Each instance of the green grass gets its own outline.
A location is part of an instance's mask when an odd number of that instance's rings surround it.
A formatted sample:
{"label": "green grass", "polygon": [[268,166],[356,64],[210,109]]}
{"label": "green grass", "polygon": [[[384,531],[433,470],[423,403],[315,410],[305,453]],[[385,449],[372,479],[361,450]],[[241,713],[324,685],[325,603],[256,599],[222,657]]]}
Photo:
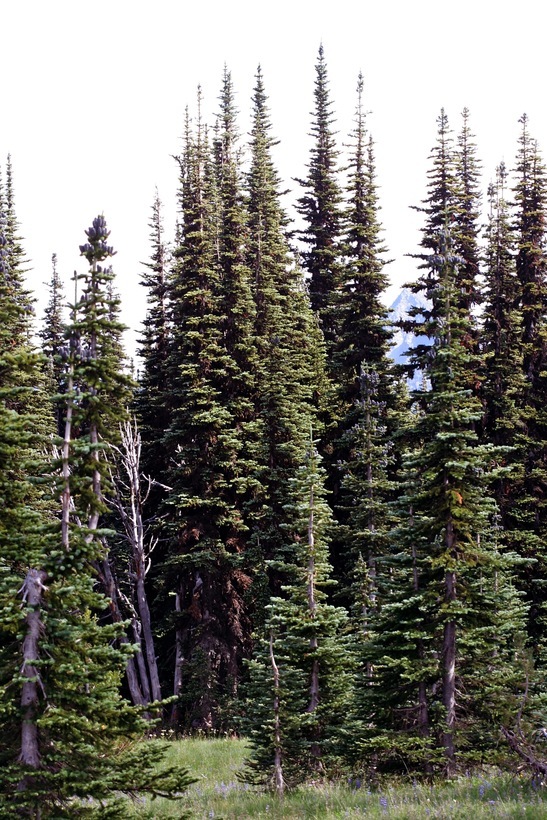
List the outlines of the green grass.
{"label": "green grass", "polygon": [[455,781],[434,786],[401,784],[390,784],[372,791],[358,781],[338,783],[323,783],[303,787],[289,794],[281,802],[276,796],[238,782],[237,775],[242,770],[246,749],[245,741],[229,739],[187,739],[171,743],[168,762],[187,768],[198,781],[176,802],[164,800],[145,801],[128,809],[127,817],[154,820],[165,818],[180,818],[187,813],[193,818],[214,818],[218,820],[244,820],[248,818],[292,818],[296,820],[307,818],[383,818],[387,820],[412,820],[420,818],[479,820],[486,818],[528,818],[532,820],[547,819],[547,802],[543,802],[544,790],[534,788],[527,778],[493,773],[489,776],[463,777]]}

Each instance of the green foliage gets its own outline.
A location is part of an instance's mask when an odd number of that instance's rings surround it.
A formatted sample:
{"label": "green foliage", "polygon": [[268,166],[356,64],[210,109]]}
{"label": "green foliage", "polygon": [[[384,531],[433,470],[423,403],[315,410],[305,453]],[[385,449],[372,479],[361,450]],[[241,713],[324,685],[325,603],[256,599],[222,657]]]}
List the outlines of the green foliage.
{"label": "green foliage", "polygon": [[[309,162],[297,208],[304,225],[295,233],[281,204],[282,187],[273,159],[274,140],[261,70],[256,75],[247,163],[244,167],[231,73],[225,68],[215,127],[205,126],[200,90],[196,119],[187,114],[180,168],[178,225],[173,245],[165,241],[158,195],[151,210],[151,255],[142,279],[149,298],[141,345],[143,367],[134,406],[142,424],[145,472],[152,477],[143,526],[155,529],[152,573],[139,563],[140,596],[150,593],[164,685],[176,694],[171,720],[174,730],[232,731],[241,711],[250,742],[248,777],[276,790],[333,775],[348,765],[371,773],[454,774],[466,767],[510,760],[510,751],[540,758],[544,705],[547,474],[546,177],[542,157],[523,116],[510,205],[504,166],[491,188],[484,260],[479,250],[480,166],[466,108],[457,140],[442,109],[428,177],[417,281],[410,288],[427,299],[402,326],[426,341],[412,349],[406,372],[422,371],[423,385],[409,398],[388,361],[391,334],[381,296],[387,284],[372,139],[367,130],[361,77],[345,189],[341,175],[323,47],[317,61]],[[32,299],[24,285],[25,259],[16,212],[10,158],[0,190],[0,729],[6,741],[0,753],[0,815],[122,817],[127,808],[117,792],[175,792],[189,784],[185,771],[154,775],[161,747],[136,743],[149,725],[119,696],[123,672],[145,662],[128,642],[119,604],[95,591],[96,571],[120,577],[129,553],[109,507],[111,460],[134,388],[124,371],[119,305],[108,260],[113,254],[104,217],[96,217],[80,250],[90,269],[75,279],[76,292],[70,323],[63,322],[61,285],[55,259],[42,337],[46,362],[32,346]],[[63,407],[56,420],[64,444],[56,461],[43,454],[53,439],[52,394]],[[308,435],[316,429],[326,471]],[[303,271],[290,235],[301,237]],[[250,679],[244,704],[238,690],[245,675]],[[118,591],[122,599],[132,585],[124,580]],[[109,608],[114,625],[101,620]]]}
{"label": "green foliage", "polygon": [[341,284],[342,191],[338,178],[337,160],[338,156],[333,129],[332,103],[330,98],[327,67],[323,48],[321,44],[316,65],[316,76],[314,94],[314,108],[311,135],[314,139],[310,154],[307,179],[299,181],[306,191],[305,195],[298,200],[298,208],[305,221],[302,237],[308,248],[303,255],[305,266],[310,276],[309,290],[312,309],[318,313],[329,353],[337,337],[337,312],[334,306],[335,295]]}
{"label": "green foliage", "polygon": [[248,234],[247,263],[252,273],[254,298],[256,305],[255,330],[257,361],[256,418],[259,427],[258,474],[263,490],[250,510],[251,522],[263,558],[280,560],[293,551],[282,526],[290,521],[287,515],[287,505],[291,499],[291,481],[303,461],[311,422],[315,414],[315,396],[321,385],[321,364],[318,360],[317,328],[306,297],[301,272],[294,262],[285,233],[287,218],[280,205],[280,183],[271,155],[273,140],[262,73],[258,70],[253,100],[253,124],[251,134],[251,165],[247,176],[248,198]]}
{"label": "green foliage", "polygon": [[346,611],[328,604],[326,589],[332,584],[328,559],[328,532],[332,525],[331,513],[325,499],[324,475],[315,446],[311,442],[305,462],[292,482],[293,493],[295,557],[293,564],[281,567],[289,581],[282,587],[283,597],[273,597],[268,607],[264,638],[258,640],[250,667],[249,698],[244,726],[252,745],[249,767],[254,774],[253,780],[273,785],[275,774],[274,759],[278,761],[284,782],[291,787],[310,776],[331,773],[341,761],[341,729],[346,719],[350,697],[351,681],[350,677],[351,655],[344,634],[347,618]]}
{"label": "green foliage", "polygon": [[[83,248],[96,274],[79,307],[78,334],[90,355],[74,357],[73,366],[82,386],[77,414],[81,430],[81,448],[74,459],[68,424],[60,476],[54,464],[37,471],[37,448],[41,446],[39,417],[29,409],[22,413],[27,389],[23,381],[38,374],[38,358],[30,356],[22,338],[7,354],[13,367],[0,397],[0,497],[3,511],[0,528],[1,563],[0,584],[0,727],[5,741],[0,754],[0,815],[38,817],[123,817],[120,794],[142,792],[171,794],[189,784],[186,772],[168,771],[164,782],[157,781],[158,750],[135,745],[148,725],[120,696],[120,682],[129,652],[114,648],[119,627],[103,625],[96,616],[108,603],[95,590],[93,562],[102,552],[94,515],[101,509],[100,468],[91,431],[107,432],[110,410],[104,390],[117,383],[110,370],[112,341],[102,343],[101,328],[112,328],[99,292],[97,259],[109,254],[105,222],[100,216],[88,232],[89,243]],[[72,522],[61,523],[54,514],[61,492],[64,510],[70,511],[70,499],[75,487],[79,513],[92,516],[82,525],[71,510]],[[5,253],[4,233],[0,233],[2,281],[10,281],[9,254]],[[11,292],[0,304],[15,321],[21,306]],[[73,391],[67,391],[67,403],[75,402]]]}
{"label": "green foliage", "polygon": [[[481,820],[497,815],[505,818],[532,817],[547,818],[544,787],[524,776],[505,773],[490,767],[447,782],[427,783],[394,778],[369,782],[358,773],[346,778],[325,781],[316,779],[288,793],[281,799],[264,789],[251,787],[240,780],[247,748],[246,740],[218,739],[210,740],[187,738],[179,742],[170,744],[169,763],[188,768],[197,781],[184,794],[184,805],[197,817],[210,816],[232,818],[285,818],[295,820],[303,818],[397,818],[401,820],[421,820],[427,817],[466,820],[471,817]],[[179,804],[159,799],[152,801],[147,799],[137,805],[126,804],[126,816],[159,820],[182,817]]]}
{"label": "green foliage", "polygon": [[64,409],[62,405],[62,395],[66,392],[67,386],[66,357],[66,325],[63,313],[65,304],[63,286],[57,267],[57,256],[52,254],[52,274],[49,286],[49,300],[44,312],[42,328],[39,335],[42,340],[42,350],[46,358],[45,371],[52,398],[57,433],[61,436],[64,431]]}
{"label": "green foliage", "polygon": [[405,463],[406,479],[400,490],[399,527],[391,534],[391,553],[382,560],[380,589],[386,589],[379,608],[370,619],[370,633],[362,656],[363,670],[374,669],[373,675],[364,675],[361,694],[362,748],[371,763],[381,769],[406,768],[432,772],[440,768],[453,773],[457,767],[490,760],[499,744],[499,727],[517,713],[516,691],[524,685],[523,606],[511,580],[517,557],[500,549],[493,526],[495,507],[489,495],[489,466],[499,454],[490,446],[479,445],[474,427],[482,409],[468,388],[475,359],[466,346],[468,319],[456,304],[458,257],[451,254],[450,237],[441,231],[437,253],[431,257],[432,307],[436,331],[428,373],[432,388],[419,394],[421,410],[416,416]]}
{"label": "green foliage", "polygon": [[366,119],[363,107],[363,80],[360,75],[357,88],[358,96],[350,167],[348,219],[345,252],[344,282],[336,300],[339,331],[330,364],[337,404],[337,426],[326,435],[333,439],[329,454],[330,484],[333,488],[333,509],[340,526],[334,536],[333,553],[336,572],[344,578],[344,585],[349,588],[359,554],[369,563],[381,552],[389,495],[389,472],[393,457],[389,442],[393,427],[393,411],[396,400],[391,363],[387,355],[392,332],[388,326],[387,313],[381,301],[387,282],[383,256],[385,249],[381,241],[372,137],[367,139]]}

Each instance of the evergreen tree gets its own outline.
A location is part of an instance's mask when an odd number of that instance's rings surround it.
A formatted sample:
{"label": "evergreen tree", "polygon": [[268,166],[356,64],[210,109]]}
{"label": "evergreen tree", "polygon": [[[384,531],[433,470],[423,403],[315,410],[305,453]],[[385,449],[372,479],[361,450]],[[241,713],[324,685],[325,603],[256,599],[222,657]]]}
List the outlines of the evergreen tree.
{"label": "evergreen tree", "polygon": [[315,101],[311,133],[314,143],[311,149],[307,178],[299,181],[306,191],[305,195],[298,200],[298,209],[306,224],[301,236],[308,248],[303,254],[305,268],[309,275],[309,290],[312,309],[318,313],[327,348],[327,355],[330,363],[331,349],[337,339],[337,313],[334,301],[342,280],[341,260],[342,218],[342,195],[337,166],[338,156],[333,129],[332,103],[330,98],[327,67],[322,44],[318,55],[314,95]]}
{"label": "evergreen tree", "polygon": [[[236,694],[242,656],[246,653],[250,634],[247,609],[243,599],[250,582],[242,566],[241,533],[245,525],[233,496],[245,487],[238,485],[238,457],[242,447],[241,431],[235,421],[234,395],[229,380],[237,369],[225,346],[220,264],[217,253],[218,222],[219,218],[217,184],[207,133],[199,113],[194,134],[187,119],[184,154],[180,161],[181,243],[175,248],[169,295],[172,332],[168,361],[170,425],[164,436],[164,446],[168,454],[168,483],[171,490],[164,509],[168,530],[168,552],[161,557],[162,590],[157,606],[170,591],[176,592],[175,636],[175,692],[180,698],[175,720],[184,720],[184,725],[210,729],[222,726],[224,707]],[[182,669],[182,658],[190,659]]]}
{"label": "evergreen tree", "polygon": [[[330,458],[335,514],[341,526],[334,541],[334,551],[337,571],[344,573],[346,584],[352,578],[356,560],[360,553],[368,560],[379,553],[364,548],[361,539],[363,532],[362,522],[370,513],[376,522],[373,528],[371,519],[364,531],[369,533],[378,526],[381,531],[379,514],[382,503],[387,501],[387,459],[388,413],[393,407],[395,396],[388,349],[391,337],[386,310],[381,301],[382,294],[387,284],[383,255],[385,250],[380,238],[381,228],[378,217],[378,203],[372,138],[368,137],[362,99],[363,79],[360,74],[357,88],[358,98],[352,155],[350,165],[348,225],[343,287],[338,295],[339,333],[332,360],[339,419],[334,438],[333,452]],[[376,512],[363,513],[370,503],[376,507]],[[371,490],[373,483],[379,492]]]}
{"label": "evergreen tree", "polygon": [[31,295],[25,286],[26,263],[25,254],[19,234],[19,223],[16,215],[15,204],[15,197],[11,156],[8,155],[6,165],[6,181],[4,193],[4,211],[5,221],[4,234],[6,242],[5,247],[9,269],[9,277],[16,296],[20,303],[22,310],[22,317],[33,312],[32,300]]}
{"label": "evergreen tree", "polygon": [[46,372],[50,382],[51,393],[58,396],[54,401],[57,432],[62,436],[64,421],[64,412],[60,402],[60,397],[66,390],[66,364],[64,360],[66,337],[63,313],[65,302],[63,285],[57,267],[57,255],[52,254],[52,274],[49,286],[49,300],[44,312],[42,328],[39,335],[42,340],[42,349],[46,359]]}
{"label": "evergreen tree", "polygon": [[522,586],[531,605],[529,615],[529,634],[538,658],[544,655],[546,559],[545,555],[547,478],[547,420],[545,408],[546,383],[545,354],[547,348],[546,301],[547,287],[546,282],[547,260],[545,249],[547,182],[544,165],[536,142],[529,134],[527,116],[521,117],[522,128],[517,156],[513,231],[516,245],[516,264],[517,295],[515,302],[520,318],[521,331],[518,346],[504,355],[521,357],[523,378],[518,384],[519,435],[514,440],[521,473],[513,475],[510,497],[505,499],[507,539],[527,562],[522,575]]}
{"label": "evergreen tree", "polygon": [[[458,137],[455,155],[455,170],[457,183],[456,196],[456,207],[454,217],[454,248],[463,261],[458,274],[460,295],[458,307],[472,317],[476,306],[481,301],[479,275],[480,248],[479,243],[481,204],[480,185],[480,164],[477,158],[477,150],[469,123],[469,110],[465,107],[462,113],[462,127]],[[478,335],[474,328],[474,336]]]}
{"label": "evergreen tree", "polygon": [[279,201],[280,182],[271,157],[273,142],[262,75],[259,68],[253,98],[253,121],[251,135],[251,164],[247,179],[248,195],[248,231],[247,264],[251,271],[253,294],[256,306],[255,329],[257,364],[256,417],[260,432],[258,459],[259,470],[258,477],[264,491],[250,511],[255,532],[255,544],[261,543],[257,566],[265,559],[280,558],[293,549],[283,532],[282,525],[288,522],[286,505],[290,499],[290,482],[304,457],[309,427],[320,379],[318,372],[322,363],[317,359],[318,345],[316,325],[309,308],[300,273],[291,256],[286,236],[286,218]]}
{"label": "evergreen tree", "polygon": [[[418,370],[423,371],[427,380],[427,372],[431,356],[431,341],[435,336],[438,319],[434,312],[436,303],[434,295],[437,285],[435,269],[429,263],[429,256],[436,253],[439,231],[449,231],[454,252],[462,259],[456,270],[458,299],[454,307],[460,312],[467,328],[466,343],[472,351],[477,348],[477,333],[475,307],[480,300],[478,277],[478,217],[480,198],[478,187],[479,167],[472,135],[468,123],[469,115],[466,108],[463,114],[463,125],[456,150],[446,114],[443,108],[438,119],[438,131],[437,140],[431,152],[431,167],[428,173],[427,196],[419,210],[425,214],[425,223],[422,232],[421,246],[425,250],[412,256],[420,261],[421,275],[409,288],[415,293],[421,293],[428,301],[428,307],[414,309],[410,319],[400,323],[404,330],[425,338],[423,343],[416,347],[412,360],[418,367],[406,370],[412,375]],[[469,386],[478,393],[478,381]]]}
{"label": "evergreen tree", "polygon": [[[408,454],[406,487],[401,495],[401,526],[394,532],[393,553],[384,563],[383,571],[390,574],[390,589],[373,619],[372,639],[367,643],[363,659],[376,670],[361,694],[364,748],[369,761],[375,758],[381,767],[423,771],[441,769],[451,775],[460,766],[489,759],[498,744],[499,726],[517,712],[515,693],[522,682],[518,650],[523,632],[523,608],[509,578],[514,569],[515,556],[499,550],[492,523],[495,508],[488,492],[488,466],[497,455],[489,446],[478,445],[474,427],[482,409],[468,387],[475,360],[466,345],[468,324],[458,307],[458,266],[463,261],[451,251],[449,234],[443,231],[438,236],[439,248],[430,260],[437,286],[432,295],[432,311],[437,318],[430,370],[431,390],[420,396],[422,410],[416,417],[412,438],[415,444]],[[373,714],[372,727],[365,724]]]}
{"label": "evergreen tree", "polygon": [[[339,335],[333,357],[333,365],[344,415],[350,412],[360,392],[360,369],[363,362],[385,374],[388,369],[387,352],[392,334],[388,326],[387,311],[380,299],[388,284],[384,256],[386,250],[382,242],[374,157],[374,147],[372,139],[367,133],[363,100],[363,78],[360,74],[357,87],[358,101],[356,113],[353,149],[350,164],[348,224],[345,248],[344,284],[337,302],[338,311],[341,315]],[[350,426],[346,418],[345,427]]]}
{"label": "evergreen tree", "polygon": [[[148,270],[142,274],[141,283],[147,290],[147,310],[143,325],[143,332],[139,351],[142,362],[142,370],[139,375],[139,383],[135,398],[135,405],[143,440],[142,468],[145,473],[161,483],[165,478],[167,456],[163,443],[164,434],[170,423],[169,404],[167,398],[166,371],[170,340],[168,267],[170,262],[170,251],[164,239],[162,212],[162,204],[156,191],[150,224],[151,258],[145,265]],[[159,492],[152,492],[151,503],[157,506]]]}
{"label": "evergreen tree", "polygon": [[[58,479],[51,473],[37,472],[37,448],[42,445],[36,415],[9,406],[11,394],[25,392],[25,378],[19,384],[3,383],[0,404],[0,479],[3,513],[0,531],[3,570],[0,585],[2,611],[0,717],[4,738],[0,782],[0,816],[57,817],[120,817],[125,809],[118,795],[140,791],[170,794],[188,785],[188,775],[170,770],[158,782],[155,767],[164,751],[127,742],[141,737],[144,721],[119,696],[119,679],[128,655],[113,648],[114,628],[101,625],[94,614],[104,606],[104,599],[94,591],[93,563],[103,550],[97,536],[98,515],[103,505],[94,429],[103,429],[100,406],[105,394],[89,389],[90,423],[77,448],[71,438],[73,410],[79,401],[78,416],[84,405],[81,394],[74,392],[72,378],[84,384],[77,371],[81,363],[88,383],[91,358],[73,343],[69,365],[70,381],[67,393],[67,421]],[[37,374],[39,361],[20,343],[0,346],[2,361],[10,360],[13,373]],[[100,217],[88,232],[92,269],[106,248],[104,222]],[[2,314],[7,319],[23,309],[11,292],[2,302]],[[0,232],[2,281],[9,280],[9,261],[4,234]],[[98,342],[99,333],[88,316],[80,322]],[[79,304],[97,318],[97,301],[90,298]],[[105,374],[98,343],[93,347],[98,373]],[[75,510],[88,516],[84,526],[74,517],[73,499],[82,501]],[[52,512],[60,494],[63,508],[59,519]]]}
{"label": "evergreen tree", "polygon": [[[524,392],[524,381],[521,338],[522,330],[522,317],[518,307],[520,299],[520,286],[516,275],[514,237],[511,228],[509,204],[506,199],[507,172],[503,162],[497,169],[495,183],[490,185],[488,191],[489,208],[485,273],[486,283],[482,333],[481,340],[485,356],[484,380],[483,389],[485,413],[484,429],[486,438],[497,445],[514,445],[516,429],[519,425],[519,396]],[[497,499],[504,524],[503,509],[505,492],[499,492]]]}
{"label": "evergreen tree", "polygon": [[523,369],[522,316],[518,308],[520,300],[520,285],[516,274],[515,255],[515,238],[511,227],[510,206],[506,199],[507,172],[503,163],[498,167],[495,183],[489,186],[488,194],[490,209],[486,236],[487,240],[485,272],[486,281],[481,345],[484,353],[484,372],[482,376],[482,399],[484,408],[483,439],[503,448],[502,464],[507,468],[495,482],[494,488],[504,540],[518,551],[519,534],[511,534],[514,523],[511,518],[515,486],[522,482],[522,454],[519,446],[522,436],[522,400],[527,388]]}
{"label": "evergreen tree", "polygon": [[225,68],[220,98],[220,110],[214,146],[214,167],[218,197],[218,227],[217,260],[219,268],[219,293],[220,329],[226,356],[226,369],[222,392],[222,397],[232,417],[232,436],[237,455],[226,475],[227,487],[232,487],[232,503],[239,519],[229,537],[234,544],[239,543],[238,552],[246,551],[248,536],[247,509],[262,489],[257,475],[258,438],[260,426],[256,419],[256,375],[258,364],[255,334],[256,306],[253,298],[250,268],[247,263],[246,252],[248,242],[246,209],[240,160],[239,137],[231,74]]}
{"label": "evergreen tree", "polygon": [[269,604],[264,638],[260,640],[252,665],[247,727],[253,745],[249,766],[262,781],[271,782],[282,769],[284,779],[291,786],[311,776],[328,773],[340,761],[340,732],[349,706],[351,657],[342,633],[348,613],[327,603],[326,588],[331,584],[328,557],[328,532],[332,525],[332,516],[325,498],[324,475],[315,446],[311,442],[305,461],[292,482],[295,525],[293,532],[296,547],[294,564],[285,567],[289,580],[282,588],[285,597],[274,596]]}

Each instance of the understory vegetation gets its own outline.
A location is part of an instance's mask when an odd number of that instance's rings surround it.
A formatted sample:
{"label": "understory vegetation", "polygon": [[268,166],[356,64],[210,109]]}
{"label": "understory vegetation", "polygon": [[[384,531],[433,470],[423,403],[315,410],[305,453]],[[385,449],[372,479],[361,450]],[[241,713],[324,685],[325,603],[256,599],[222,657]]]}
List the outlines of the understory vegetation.
{"label": "understory vegetation", "polygon": [[151,802],[146,800],[127,808],[128,817],[158,820],[162,818],[180,818],[182,810],[190,811],[193,818],[214,818],[228,820],[239,820],[243,818],[291,818],[297,820],[316,818],[395,818],[401,820],[419,820],[427,818],[462,820],[493,818],[528,818],[536,820],[547,817],[547,806],[543,805],[543,785],[517,773],[508,774],[487,766],[480,772],[463,774],[455,780],[434,785],[382,777],[372,785],[359,775],[346,776],[337,780],[326,780],[305,784],[281,799],[275,794],[250,785],[244,781],[245,759],[249,752],[249,745],[243,740],[190,738],[171,743],[168,763],[185,767],[197,781],[188,788],[180,803],[158,799]]}

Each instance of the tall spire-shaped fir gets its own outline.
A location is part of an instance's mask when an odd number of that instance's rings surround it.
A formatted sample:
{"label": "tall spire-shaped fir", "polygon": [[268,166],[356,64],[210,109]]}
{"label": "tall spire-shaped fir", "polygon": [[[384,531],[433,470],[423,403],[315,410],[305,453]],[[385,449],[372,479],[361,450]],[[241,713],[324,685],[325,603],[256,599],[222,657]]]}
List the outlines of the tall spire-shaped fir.
{"label": "tall spire-shaped fir", "polygon": [[304,264],[310,277],[309,290],[312,309],[318,313],[326,342],[328,359],[330,364],[331,350],[337,339],[337,313],[335,304],[336,294],[341,284],[342,192],[338,177],[338,155],[333,127],[332,103],[330,97],[327,67],[322,44],[319,49],[315,72],[314,108],[311,135],[314,141],[310,153],[307,178],[299,181],[307,193],[298,200],[298,209],[305,223],[301,236],[308,248],[303,254]]}

